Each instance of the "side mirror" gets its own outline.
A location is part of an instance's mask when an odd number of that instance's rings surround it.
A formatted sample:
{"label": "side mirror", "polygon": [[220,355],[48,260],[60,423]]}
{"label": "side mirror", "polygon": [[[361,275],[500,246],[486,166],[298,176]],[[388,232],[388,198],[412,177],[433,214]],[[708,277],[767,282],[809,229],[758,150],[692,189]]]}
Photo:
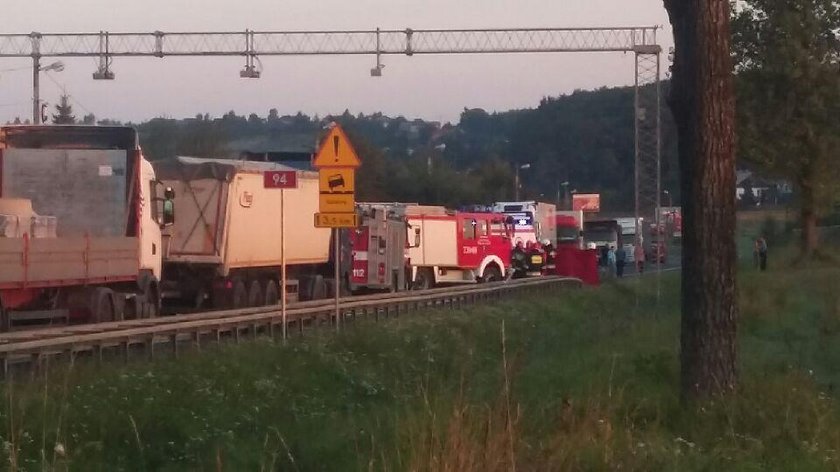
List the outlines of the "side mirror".
{"label": "side mirror", "polygon": [[162,222],[161,226],[164,227],[172,226],[175,222],[175,215],[174,202],[171,198],[167,198],[163,200]]}

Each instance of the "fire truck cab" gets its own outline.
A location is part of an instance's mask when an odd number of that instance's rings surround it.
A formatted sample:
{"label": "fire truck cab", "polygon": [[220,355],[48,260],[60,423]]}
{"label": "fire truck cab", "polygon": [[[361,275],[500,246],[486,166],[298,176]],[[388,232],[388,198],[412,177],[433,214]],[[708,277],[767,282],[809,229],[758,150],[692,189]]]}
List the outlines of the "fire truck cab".
{"label": "fire truck cab", "polygon": [[505,215],[496,213],[451,212],[442,207],[410,206],[406,208],[408,224],[408,261],[412,286],[416,289],[427,289],[439,284],[471,283],[497,281],[506,278],[511,268],[510,264],[512,228],[505,224]]}

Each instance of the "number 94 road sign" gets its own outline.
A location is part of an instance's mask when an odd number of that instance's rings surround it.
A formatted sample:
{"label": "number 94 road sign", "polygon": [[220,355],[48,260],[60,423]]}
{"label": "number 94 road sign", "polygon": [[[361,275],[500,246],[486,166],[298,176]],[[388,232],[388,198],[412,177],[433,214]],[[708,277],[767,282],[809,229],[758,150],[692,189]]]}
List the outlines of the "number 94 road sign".
{"label": "number 94 road sign", "polygon": [[290,171],[284,170],[277,171],[264,171],[264,188],[285,189],[298,188],[297,175],[297,171],[291,170]]}

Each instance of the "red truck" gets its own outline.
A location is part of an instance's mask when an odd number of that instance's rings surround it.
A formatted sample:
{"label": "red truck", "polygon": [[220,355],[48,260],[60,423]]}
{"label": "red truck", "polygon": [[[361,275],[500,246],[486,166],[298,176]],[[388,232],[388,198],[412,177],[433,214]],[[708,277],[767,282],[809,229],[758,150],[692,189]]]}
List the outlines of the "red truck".
{"label": "red truck", "polygon": [[150,164],[142,155],[136,130],[126,127],[58,126],[11,126],[0,128],[0,330],[8,330],[14,323],[53,320],[75,320],[95,322],[154,316],[159,312],[162,251],[161,228],[174,223],[174,215],[166,210],[173,196],[161,186]]}
{"label": "red truck", "polygon": [[403,207],[394,205],[361,203],[356,206],[360,216],[360,227],[344,230],[346,237],[342,237],[343,250],[342,259],[347,286],[352,293],[387,290],[394,292],[406,289],[406,249],[407,225]]}
{"label": "red truck", "polygon": [[511,270],[512,228],[505,223],[506,215],[498,213],[476,213],[448,211],[442,207],[412,205],[405,208],[408,225],[408,262],[411,274],[410,279],[415,289],[427,289],[439,284],[472,283],[504,280]]}
{"label": "red truck", "polygon": [[583,228],[583,211],[558,211],[556,214],[556,228],[557,234],[556,247],[569,247],[582,248],[583,242],[582,236]]}

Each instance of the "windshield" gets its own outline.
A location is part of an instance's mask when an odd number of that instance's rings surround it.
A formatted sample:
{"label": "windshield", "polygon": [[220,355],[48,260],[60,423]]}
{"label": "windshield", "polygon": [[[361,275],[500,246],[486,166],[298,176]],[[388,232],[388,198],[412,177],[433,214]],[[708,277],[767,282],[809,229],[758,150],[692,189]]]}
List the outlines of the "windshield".
{"label": "windshield", "polygon": [[571,227],[561,227],[557,226],[557,239],[560,241],[573,241],[578,238],[579,232],[577,228]]}
{"label": "windshield", "polygon": [[594,230],[585,232],[585,239],[588,241],[616,241],[616,233],[612,231],[600,230]]}

